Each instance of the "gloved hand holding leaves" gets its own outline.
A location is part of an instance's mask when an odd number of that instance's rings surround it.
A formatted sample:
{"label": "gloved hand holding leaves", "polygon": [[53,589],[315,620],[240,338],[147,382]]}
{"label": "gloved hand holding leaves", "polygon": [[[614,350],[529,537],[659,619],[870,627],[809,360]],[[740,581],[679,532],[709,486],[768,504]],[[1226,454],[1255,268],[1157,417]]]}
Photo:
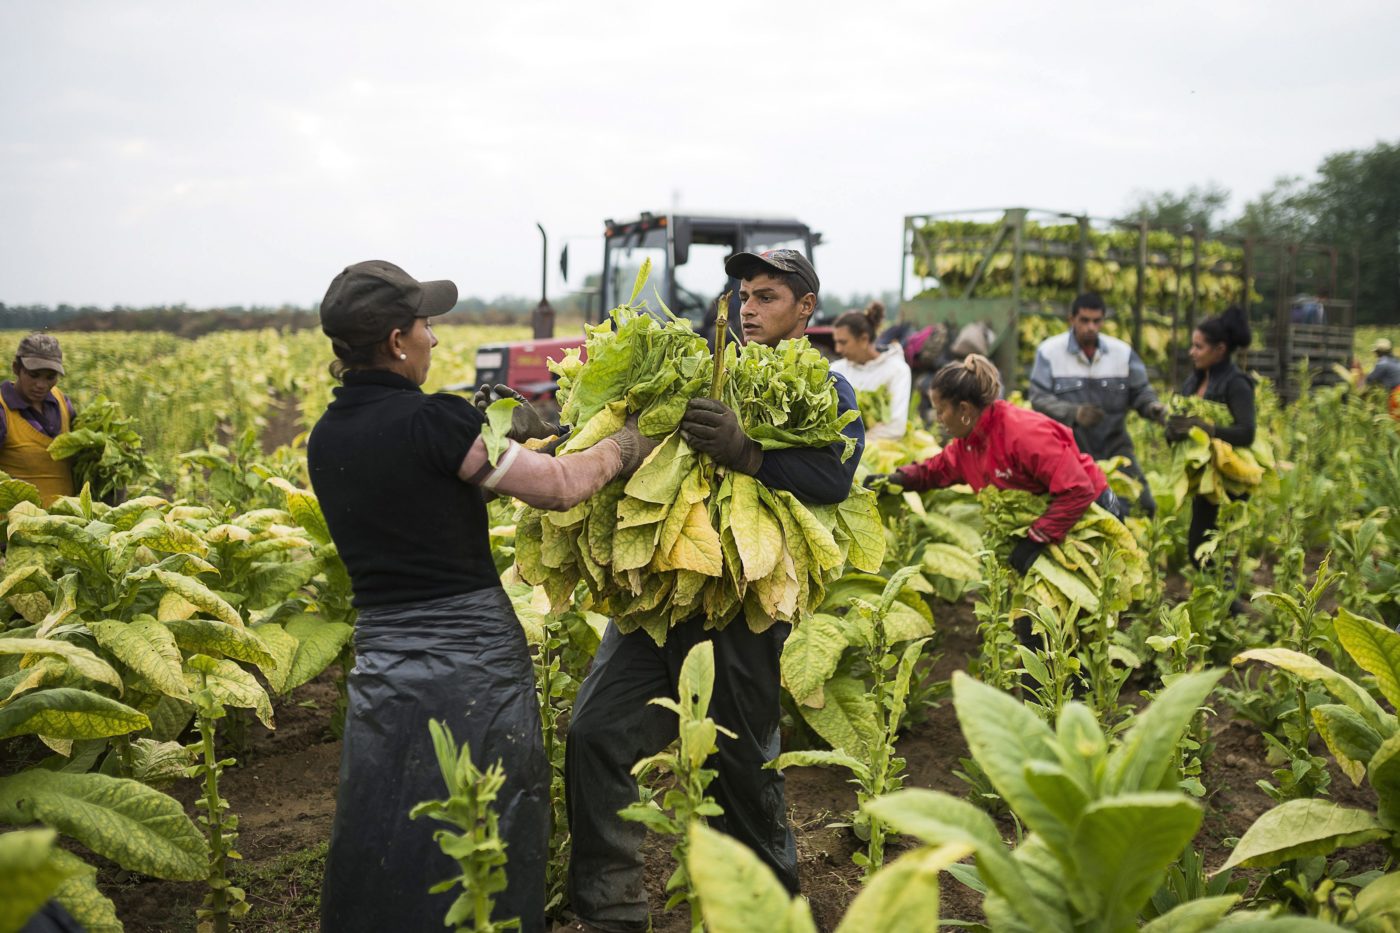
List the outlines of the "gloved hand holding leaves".
{"label": "gloved hand holding leaves", "polygon": [[901,473],[897,470],[889,474],[877,473],[867,475],[863,481],[863,486],[879,494],[899,494],[903,492],[905,487],[904,479]]}
{"label": "gloved hand holding leaves", "polygon": [[626,419],[624,427],[610,436],[616,441],[621,451],[621,468],[615,478],[621,479],[630,477],[647,457],[657,446],[659,442],[640,433],[637,424],[637,415],[633,414]]}
{"label": "gloved hand holding leaves", "polygon": [[1020,574],[1024,576],[1044,549],[1046,545],[1027,536],[1019,539],[1013,548],[1009,558],[1009,563]]}
{"label": "gloved hand holding leaves", "polygon": [[489,386],[483,384],[475,392],[472,399],[473,405],[484,413],[493,401],[509,397],[517,401],[518,405],[512,412],[511,427],[507,433],[508,438],[520,443],[533,439],[542,440],[556,435],[560,432],[558,426],[545,421],[528,401],[519,393],[504,384]]}
{"label": "gloved hand holding leaves", "polygon": [[693,450],[708,455],[718,464],[749,475],[756,474],[762,463],[763,455],[761,446],[745,434],[735,412],[721,402],[702,397],[690,399],[680,426],[681,436]]}
{"label": "gloved hand holding leaves", "polygon": [[1165,422],[1166,418],[1167,408],[1165,404],[1159,401],[1153,401],[1145,410],[1144,415],[1147,419],[1160,424]]}
{"label": "gloved hand holding leaves", "polygon": [[1183,415],[1174,415],[1166,420],[1165,438],[1168,442],[1173,443],[1183,440],[1188,436],[1192,427],[1199,427],[1209,436],[1214,436],[1214,426],[1202,418]]}

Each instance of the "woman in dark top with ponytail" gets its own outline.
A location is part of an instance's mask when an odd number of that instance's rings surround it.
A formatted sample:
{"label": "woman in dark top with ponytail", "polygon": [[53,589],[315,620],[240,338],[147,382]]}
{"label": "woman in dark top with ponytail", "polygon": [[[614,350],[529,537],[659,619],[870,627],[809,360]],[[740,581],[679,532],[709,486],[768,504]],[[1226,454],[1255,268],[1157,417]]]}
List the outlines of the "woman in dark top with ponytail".
{"label": "woman in dark top with ponytail", "polygon": [[[1167,419],[1166,438],[1171,444],[1186,439],[1192,427],[1200,427],[1209,435],[1236,447],[1249,447],[1254,441],[1256,426],[1254,383],[1251,377],[1235,366],[1231,359],[1235,352],[1250,345],[1252,337],[1247,315],[1240,307],[1232,306],[1221,314],[1201,321],[1194,330],[1189,353],[1195,368],[1181,386],[1180,393],[1199,397],[1226,405],[1231,413],[1233,425],[1216,425],[1199,418],[1178,415]],[[1210,531],[1217,527],[1219,505],[1198,494],[1193,500],[1191,523],[1188,538],[1189,555],[1195,566],[1201,566],[1196,553]]]}

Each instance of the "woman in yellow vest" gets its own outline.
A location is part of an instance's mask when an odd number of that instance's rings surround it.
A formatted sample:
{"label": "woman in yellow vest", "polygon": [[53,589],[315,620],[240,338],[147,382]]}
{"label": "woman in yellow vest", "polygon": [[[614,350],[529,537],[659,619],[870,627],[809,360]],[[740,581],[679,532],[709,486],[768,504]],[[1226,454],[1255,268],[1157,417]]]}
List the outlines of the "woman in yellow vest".
{"label": "woman in yellow vest", "polygon": [[55,437],[70,430],[74,413],[72,402],[55,387],[59,377],[64,374],[61,348],[56,338],[46,334],[32,334],[20,341],[13,364],[14,380],[0,383],[0,406],[5,414],[0,426],[0,469],[14,478],[28,482],[37,487],[45,507],[61,496],[76,494],[70,466],[67,461],[54,461],[47,450]]}

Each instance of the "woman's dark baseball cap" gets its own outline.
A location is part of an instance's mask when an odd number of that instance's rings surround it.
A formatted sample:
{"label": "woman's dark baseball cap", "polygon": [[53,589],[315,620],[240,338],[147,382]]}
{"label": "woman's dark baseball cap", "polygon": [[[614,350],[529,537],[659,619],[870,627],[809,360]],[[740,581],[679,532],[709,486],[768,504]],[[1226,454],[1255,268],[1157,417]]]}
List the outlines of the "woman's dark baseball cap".
{"label": "woman's dark baseball cap", "polygon": [[371,346],[384,339],[409,316],[426,318],[451,312],[457,301],[458,291],[454,282],[448,280],[418,281],[396,265],[383,260],[371,260],[348,266],[332,281],[320,305],[320,319],[323,332],[335,343],[353,347]]}
{"label": "woman's dark baseball cap", "polygon": [[758,253],[743,252],[732,255],[725,261],[725,270],[727,274],[741,280],[750,279],[759,274],[771,274],[775,272],[796,276],[807,292],[794,296],[800,299],[807,293],[819,294],[820,283],[812,264],[804,254],[797,250],[784,248],[768,250]]}

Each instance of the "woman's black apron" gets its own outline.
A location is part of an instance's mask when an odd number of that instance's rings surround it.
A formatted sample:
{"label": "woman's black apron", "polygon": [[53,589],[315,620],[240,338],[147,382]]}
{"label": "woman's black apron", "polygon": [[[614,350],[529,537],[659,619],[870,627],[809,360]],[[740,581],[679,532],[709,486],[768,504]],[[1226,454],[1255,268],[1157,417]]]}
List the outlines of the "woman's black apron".
{"label": "woman's black apron", "polygon": [[361,611],[355,628],[356,664],[348,679],[349,697],[336,808],[322,896],[322,929],[331,933],[442,930],[444,916],[461,889],[430,896],[429,887],[458,873],[456,863],[443,854],[432,837],[435,830],[448,827],[428,818],[409,820],[408,813],[418,802],[447,797],[427,725],[433,717],[448,725],[459,744],[470,744],[473,761],[482,769],[500,759],[507,779],[496,802],[501,833],[507,844],[509,888],[496,896],[495,918],[520,917],[524,933],[543,930],[544,879],[548,845],[549,773],[544,754],[532,664],[525,638],[505,591],[494,588],[464,595]]}

